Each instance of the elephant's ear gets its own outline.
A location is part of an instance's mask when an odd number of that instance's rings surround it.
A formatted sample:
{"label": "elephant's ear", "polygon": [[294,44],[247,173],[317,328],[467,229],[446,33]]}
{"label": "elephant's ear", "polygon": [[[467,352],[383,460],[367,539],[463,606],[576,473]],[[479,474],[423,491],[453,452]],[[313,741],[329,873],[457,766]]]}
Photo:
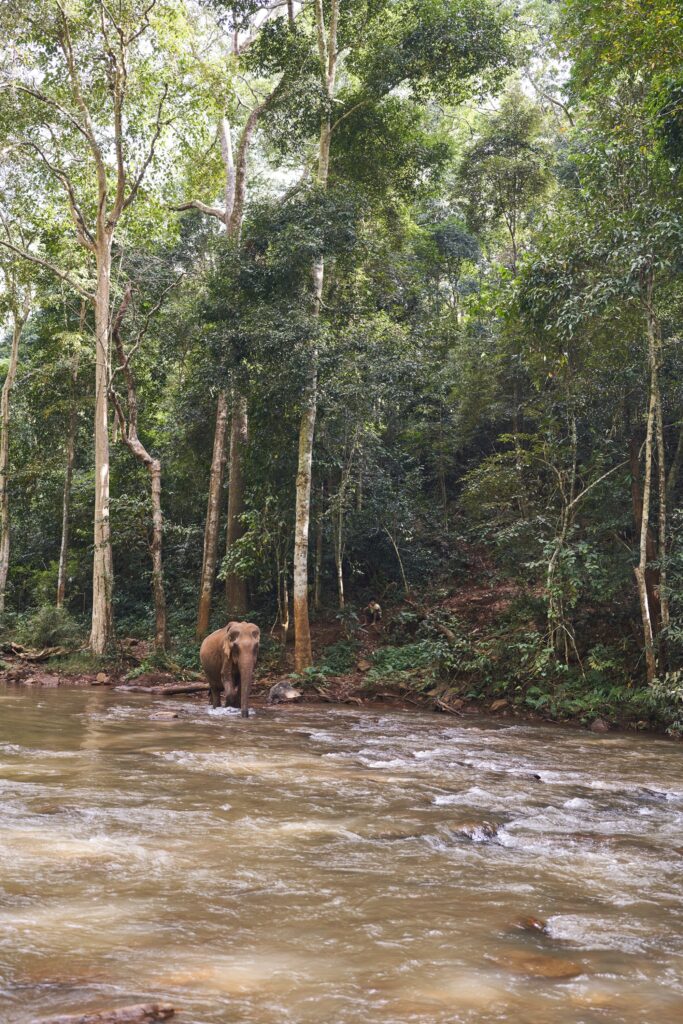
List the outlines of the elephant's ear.
{"label": "elephant's ear", "polygon": [[237,622],[235,621],[231,621],[225,626],[226,634],[228,634],[233,627],[237,626]]}

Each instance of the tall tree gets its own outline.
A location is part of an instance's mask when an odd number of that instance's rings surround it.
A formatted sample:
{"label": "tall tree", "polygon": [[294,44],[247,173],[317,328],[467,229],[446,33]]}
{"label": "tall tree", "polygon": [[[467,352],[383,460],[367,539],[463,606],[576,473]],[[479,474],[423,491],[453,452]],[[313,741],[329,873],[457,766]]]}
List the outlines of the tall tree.
{"label": "tall tree", "polygon": [[113,252],[117,231],[124,215],[140,197],[168,121],[169,95],[173,73],[160,31],[166,17],[177,23],[181,12],[174,0],[131,0],[113,7],[99,0],[92,5],[83,0],[21,3],[14,0],[6,5],[1,25],[12,40],[14,59],[0,81],[5,99],[13,103],[19,130],[11,142],[22,159],[38,164],[63,197],[76,240],[94,265],[94,287],[69,273],[62,265],[3,242],[14,254],[46,265],[94,304],[96,364],[95,377],[95,486],[92,626],[89,641],[94,653],[103,654],[113,637],[113,566],[110,519],[108,390]]}

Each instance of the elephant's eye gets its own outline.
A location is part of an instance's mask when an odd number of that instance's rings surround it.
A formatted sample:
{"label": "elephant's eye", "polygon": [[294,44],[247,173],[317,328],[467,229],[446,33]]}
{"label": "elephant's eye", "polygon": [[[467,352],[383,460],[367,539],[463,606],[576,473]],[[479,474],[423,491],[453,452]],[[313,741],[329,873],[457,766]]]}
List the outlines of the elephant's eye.
{"label": "elephant's eye", "polygon": [[231,633],[228,639],[232,642],[236,641],[238,638],[239,634],[235,633]]}
{"label": "elephant's eye", "polygon": [[257,631],[252,634],[252,635],[254,639],[258,639],[260,634],[259,633],[258,631]]}

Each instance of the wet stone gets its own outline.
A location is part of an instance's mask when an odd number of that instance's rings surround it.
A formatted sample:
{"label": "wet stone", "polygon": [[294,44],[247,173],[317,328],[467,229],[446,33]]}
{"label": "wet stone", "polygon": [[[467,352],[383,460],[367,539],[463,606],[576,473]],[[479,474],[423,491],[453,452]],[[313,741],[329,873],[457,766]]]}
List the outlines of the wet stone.
{"label": "wet stone", "polygon": [[596,718],[592,723],[590,728],[593,733],[604,734],[610,731],[610,727],[608,723],[600,718]]}
{"label": "wet stone", "polygon": [[45,687],[58,687],[60,683],[60,679],[57,675],[49,673],[38,673],[25,678],[25,685]]}
{"label": "wet stone", "polygon": [[170,711],[161,711],[150,715],[150,720],[155,721],[169,721],[180,718],[178,712]]}
{"label": "wet stone", "polygon": [[297,689],[290,683],[286,681],[280,681],[271,687],[268,697],[268,703],[282,703],[297,700],[301,697],[301,691]]}
{"label": "wet stone", "polygon": [[520,918],[515,924],[514,927],[519,930],[526,932],[533,933],[549,934],[548,929],[547,922],[534,916],[528,916]]}
{"label": "wet stone", "polygon": [[560,980],[574,978],[584,973],[584,969],[577,963],[568,959],[538,954],[531,954],[522,950],[510,952],[500,959],[500,964],[510,970],[533,977]]}
{"label": "wet stone", "polygon": [[478,822],[471,822],[461,823],[451,826],[453,832],[458,836],[469,840],[476,843],[481,843],[490,842],[496,839],[498,834],[498,826],[490,821],[482,821]]}

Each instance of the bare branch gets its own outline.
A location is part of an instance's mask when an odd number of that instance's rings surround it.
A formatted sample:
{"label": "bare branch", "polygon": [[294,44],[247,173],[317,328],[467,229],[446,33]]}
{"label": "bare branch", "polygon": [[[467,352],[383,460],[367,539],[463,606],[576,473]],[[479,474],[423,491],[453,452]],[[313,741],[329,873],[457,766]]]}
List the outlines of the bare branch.
{"label": "bare branch", "polygon": [[24,93],[51,107],[61,113],[76,130],[89,142],[89,137],[87,132],[83,125],[68,110],[47,94],[33,87],[13,81],[0,83],[0,89],[9,89]]}
{"label": "bare branch", "polygon": [[74,222],[79,242],[88,250],[94,252],[96,247],[94,239],[87,225],[83,214],[78,203],[72,181],[64,169],[52,163],[38,144],[28,138],[19,142],[20,146],[31,148],[36,151],[50,172],[55,177],[60,181],[67,195],[71,216]]}
{"label": "bare branch", "polygon": [[66,283],[79,294],[90,301],[94,301],[95,296],[82,285],[71,277],[67,273],[48,261],[41,258],[18,247],[7,241],[0,238],[0,245],[17,255],[44,268],[49,270]]}
{"label": "bare branch", "polygon": [[218,207],[209,206],[198,200],[194,199],[187,202],[170,208],[173,212],[179,212],[194,208],[207,215],[215,217],[225,223],[225,210]]}
{"label": "bare branch", "polygon": [[161,117],[163,109],[169,90],[168,84],[164,83],[157,111],[155,130],[148,149],[147,155],[137,175],[130,191],[122,206],[122,211],[128,208],[135,199],[150,164],[154,156],[156,145],[165,126],[168,122],[163,122]]}
{"label": "bare branch", "polygon": [[59,37],[60,45],[66,61],[73,97],[83,116],[85,133],[95,161],[98,181],[100,213],[104,212],[103,207],[106,200],[107,190],[106,170],[101,150],[96,138],[89,109],[84,100],[72,45],[67,15],[60,1],[55,0],[61,15],[63,30]]}

